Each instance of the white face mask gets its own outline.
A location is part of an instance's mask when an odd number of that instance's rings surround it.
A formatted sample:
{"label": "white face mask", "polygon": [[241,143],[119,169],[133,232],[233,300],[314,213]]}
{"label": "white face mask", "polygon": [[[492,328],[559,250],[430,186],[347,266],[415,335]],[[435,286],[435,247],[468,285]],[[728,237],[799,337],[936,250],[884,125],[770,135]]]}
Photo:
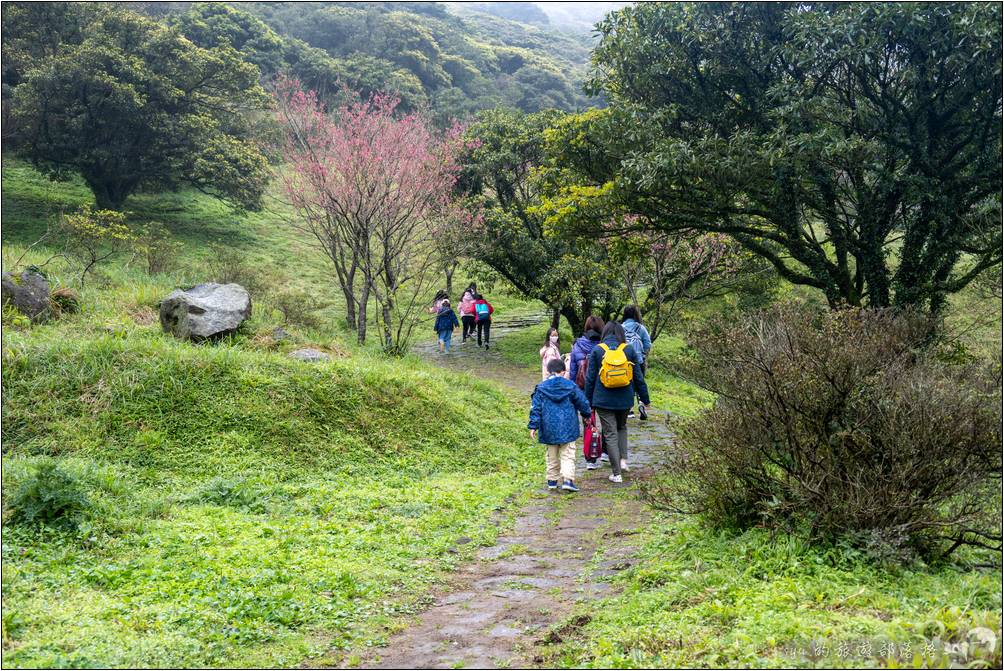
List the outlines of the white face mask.
{"label": "white face mask", "polygon": [[553,335],[551,336],[550,337],[550,343],[556,345],[558,342],[559,338],[557,335]]}

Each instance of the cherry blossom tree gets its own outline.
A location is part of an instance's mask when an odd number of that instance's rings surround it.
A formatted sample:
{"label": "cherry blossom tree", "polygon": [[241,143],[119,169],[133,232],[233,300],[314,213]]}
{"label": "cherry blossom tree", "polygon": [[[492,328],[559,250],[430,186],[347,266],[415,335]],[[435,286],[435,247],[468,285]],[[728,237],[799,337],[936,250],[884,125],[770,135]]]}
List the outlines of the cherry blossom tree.
{"label": "cherry blossom tree", "polygon": [[422,298],[441,259],[436,247],[437,223],[453,216],[451,195],[458,171],[455,158],[462,143],[459,125],[438,133],[420,114],[395,115],[399,99],[381,94],[346,104],[330,114],[325,111],[313,91],[304,91],[296,80],[280,79],[276,86],[277,115],[284,130],[282,149],[287,168],[281,173],[285,192],[300,217],[294,224],[312,235],[331,261],[347,305],[347,323],[356,330],[360,344],[366,339],[367,305],[372,297],[378,309],[384,347],[391,352],[403,352],[417,321]]}

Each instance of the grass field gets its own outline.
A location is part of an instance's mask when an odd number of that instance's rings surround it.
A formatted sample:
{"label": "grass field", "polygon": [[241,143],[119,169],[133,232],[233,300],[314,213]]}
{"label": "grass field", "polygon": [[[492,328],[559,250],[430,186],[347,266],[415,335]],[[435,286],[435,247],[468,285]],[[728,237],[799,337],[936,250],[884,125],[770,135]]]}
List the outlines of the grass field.
{"label": "grass field", "polygon": [[[341,326],[340,295],[319,252],[284,220],[290,214],[274,199],[262,213],[237,215],[203,194],[140,195],[127,202],[131,222],[161,221],[184,248],[176,266],[151,277],[138,261],[122,256],[98,271],[81,292],[82,312],[30,327],[5,317],[3,340],[3,662],[5,667],[166,666],[289,666],[338,660],[339,653],[380,641],[381,627],[423,606],[433,586],[500,532],[538,477],[537,455],[525,450],[526,398],[471,376],[448,373],[411,356],[398,360],[381,356],[376,343],[358,348]],[[905,644],[921,654],[930,640],[962,641],[973,627],[986,626],[1001,637],[1000,569],[974,569],[964,564],[879,566],[849,548],[817,549],[755,529],[739,536],[709,531],[693,520],[661,515],[645,530],[644,554],[615,580],[623,592],[581,612],[579,624],[554,640],[544,661],[561,666],[768,665],[834,666],[847,659],[868,666],[901,666],[915,660],[900,654]],[[211,346],[182,343],[160,333],[155,304],[175,287],[208,279],[213,243],[238,250],[266,289],[254,297],[254,315],[239,333]],[[52,184],[22,163],[3,158],[3,264],[41,264],[59,250],[52,239],[30,249],[57,213],[91,200],[80,182]],[[84,498],[76,528],[40,528],[10,523],[11,506],[47,463],[55,463]],[[668,333],[656,342],[648,380],[655,406],[690,416],[712,401],[711,395],[672,374],[683,340]],[[281,322],[269,287],[286,285],[310,291],[331,302],[315,328],[288,326],[289,340],[275,341],[270,332]],[[495,342],[503,357],[519,370],[537,374],[543,326],[508,333]],[[540,312],[539,306],[498,290],[487,291],[501,318]],[[970,295],[959,297],[953,319],[976,321],[999,306]],[[308,344],[331,352],[331,363],[311,365],[288,360],[287,351]],[[45,268],[55,284],[74,285],[74,267],[59,258]],[[991,325],[968,330],[970,348],[989,342]],[[844,658],[838,646],[872,642],[872,652]],[[939,653],[919,660],[937,667],[962,662]],[[883,641],[898,643],[895,659],[878,653]],[[812,642],[829,644],[828,652],[804,651]],[[563,352],[572,343],[566,326],[561,335]]]}

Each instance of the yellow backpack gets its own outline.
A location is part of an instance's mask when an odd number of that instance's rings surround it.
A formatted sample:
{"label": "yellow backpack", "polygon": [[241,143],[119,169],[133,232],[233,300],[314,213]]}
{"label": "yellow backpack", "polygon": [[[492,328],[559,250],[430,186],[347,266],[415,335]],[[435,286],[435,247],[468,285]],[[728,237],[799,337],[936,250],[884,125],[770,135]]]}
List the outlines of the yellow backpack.
{"label": "yellow backpack", "polygon": [[622,343],[615,350],[611,350],[606,344],[600,342],[599,346],[603,348],[604,352],[599,373],[599,379],[602,385],[607,388],[618,388],[630,385],[633,378],[633,362],[629,361],[624,351],[627,343]]}

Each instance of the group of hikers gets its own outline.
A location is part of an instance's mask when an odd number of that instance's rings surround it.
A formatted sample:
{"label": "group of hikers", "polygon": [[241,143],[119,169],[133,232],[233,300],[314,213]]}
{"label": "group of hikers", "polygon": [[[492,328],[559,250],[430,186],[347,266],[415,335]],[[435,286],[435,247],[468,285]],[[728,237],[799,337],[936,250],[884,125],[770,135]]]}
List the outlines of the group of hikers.
{"label": "group of hikers", "polygon": [[478,347],[484,346],[487,351],[490,346],[490,330],[494,308],[477,290],[476,283],[472,283],[464,290],[459,305],[460,321],[452,308],[447,291],[441,290],[437,293],[430,311],[436,315],[434,329],[437,334],[440,352],[449,353],[454,329],[462,325],[462,343],[473,337],[476,330]]}
{"label": "group of hikers", "polygon": [[[575,340],[570,351],[563,355],[558,330],[550,327],[540,350],[542,382],[534,388],[528,426],[531,438],[546,446],[546,481],[549,490],[579,491],[575,482],[576,462],[575,445],[581,434],[587,470],[595,470],[600,461],[610,463],[610,481],[617,483],[623,482],[623,473],[629,470],[627,420],[635,416],[634,403],[638,398],[638,417],[645,421],[650,400],[645,378],[647,358],[652,346],[650,334],[642,322],[641,312],[637,306],[629,305],[623,309],[621,322],[604,320],[593,314],[586,319],[582,336]],[[464,290],[459,306],[459,322],[445,291],[438,292],[430,309],[436,315],[435,326],[440,352],[449,353],[454,328],[462,326],[462,343],[473,337],[476,329],[478,346],[488,349],[493,308],[472,283]]]}
{"label": "group of hikers", "polygon": [[532,438],[546,446],[547,487],[557,490],[561,478],[561,490],[578,491],[575,481],[575,441],[581,436],[578,415],[582,417],[584,441],[583,448],[587,470],[597,469],[597,461],[609,462],[611,469],[610,480],[619,484],[628,468],[628,442],[627,419],[634,416],[633,407],[637,397],[639,418],[645,421],[650,400],[645,378],[646,358],[652,347],[650,335],[642,323],[640,310],[634,305],[624,308],[622,322],[612,320],[606,323],[598,316],[592,315],[586,320],[583,335],[575,341],[570,352],[562,357],[558,330],[549,328],[541,352],[542,381],[533,392],[528,428]]}

